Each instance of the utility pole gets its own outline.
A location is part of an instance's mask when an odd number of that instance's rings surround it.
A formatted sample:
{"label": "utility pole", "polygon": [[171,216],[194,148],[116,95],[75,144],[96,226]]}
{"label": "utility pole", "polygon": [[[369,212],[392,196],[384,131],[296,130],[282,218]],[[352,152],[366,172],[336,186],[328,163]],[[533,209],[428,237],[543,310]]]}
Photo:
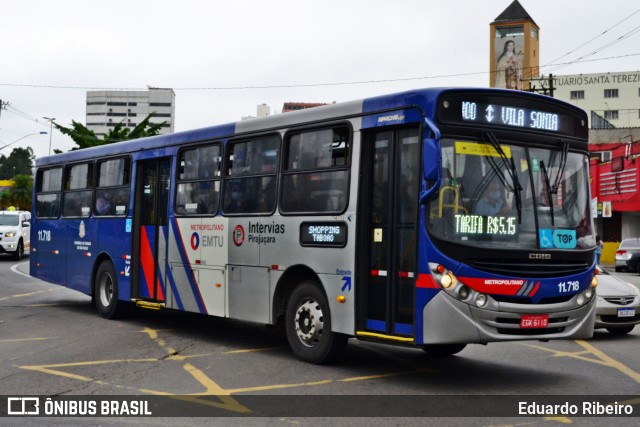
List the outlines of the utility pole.
{"label": "utility pole", "polygon": [[[545,79],[543,75],[539,78],[532,78],[528,79],[529,83],[529,87],[526,91],[532,92],[539,93],[553,97],[555,88],[553,78],[553,74],[549,74],[548,79]],[[538,82],[540,86],[539,88],[533,83],[534,81]]]}
{"label": "utility pole", "polygon": [[1,113],[4,108],[5,110],[6,103],[4,103],[0,98],[0,119],[1,117]]}

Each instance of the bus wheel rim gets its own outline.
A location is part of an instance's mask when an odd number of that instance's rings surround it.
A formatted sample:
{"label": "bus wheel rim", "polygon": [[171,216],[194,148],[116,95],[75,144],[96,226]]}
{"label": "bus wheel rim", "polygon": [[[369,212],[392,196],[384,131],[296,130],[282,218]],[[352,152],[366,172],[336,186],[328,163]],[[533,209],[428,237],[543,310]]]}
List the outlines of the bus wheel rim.
{"label": "bus wheel rim", "polygon": [[113,295],[113,282],[109,276],[105,274],[102,278],[101,283],[99,295],[101,303],[104,307],[108,307],[110,305]]}
{"label": "bus wheel rim", "polygon": [[302,343],[309,348],[318,345],[323,333],[324,319],[322,309],[319,303],[312,299],[308,299],[301,304],[296,311],[294,321],[296,334]]}

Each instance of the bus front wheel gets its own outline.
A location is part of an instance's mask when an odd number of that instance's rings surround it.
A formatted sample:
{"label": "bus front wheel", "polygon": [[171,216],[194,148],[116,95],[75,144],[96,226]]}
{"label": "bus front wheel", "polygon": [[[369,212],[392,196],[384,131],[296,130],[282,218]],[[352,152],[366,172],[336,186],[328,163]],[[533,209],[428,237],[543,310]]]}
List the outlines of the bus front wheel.
{"label": "bus front wheel", "polygon": [[331,315],[327,299],[317,283],[313,281],[305,281],[296,287],[289,298],[286,311],[285,322],[287,339],[292,350],[297,357],[304,361],[316,364],[329,363],[338,359],[342,354],[346,345],[348,336],[331,331]]}
{"label": "bus front wheel", "polygon": [[125,314],[126,302],[118,301],[118,279],[113,264],[109,261],[103,261],[99,266],[95,275],[94,290],[94,298],[96,309],[101,316],[108,319],[115,319],[121,317]]}

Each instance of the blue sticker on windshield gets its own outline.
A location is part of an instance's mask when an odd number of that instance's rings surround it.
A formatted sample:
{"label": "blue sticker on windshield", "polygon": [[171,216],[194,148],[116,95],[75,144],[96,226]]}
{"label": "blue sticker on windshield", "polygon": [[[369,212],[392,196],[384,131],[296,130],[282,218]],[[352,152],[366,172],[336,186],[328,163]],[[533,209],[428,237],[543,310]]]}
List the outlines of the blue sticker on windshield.
{"label": "blue sticker on windshield", "polygon": [[576,234],[576,230],[566,229],[562,229],[558,230],[553,230],[553,242],[556,247],[562,249],[572,249],[576,247],[577,243]]}
{"label": "blue sticker on windshield", "polygon": [[542,227],[539,231],[540,248],[543,249],[549,249],[554,247],[553,230],[551,229],[542,229]]}

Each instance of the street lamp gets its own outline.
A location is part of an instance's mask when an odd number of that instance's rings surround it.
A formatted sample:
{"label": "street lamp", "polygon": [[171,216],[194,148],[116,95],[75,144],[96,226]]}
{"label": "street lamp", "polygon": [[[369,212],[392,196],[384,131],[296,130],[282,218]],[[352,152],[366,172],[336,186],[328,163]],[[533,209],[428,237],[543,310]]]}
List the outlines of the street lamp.
{"label": "street lamp", "polygon": [[49,132],[44,131],[40,131],[42,132],[28,134],[12,142],[1,147],[0,146],[0,150],[1,150],[14,144],[20,141],[25,138],[29,137],[30,136],[42,134],[46,134]]}
{"label": "street lamp", "polygon": [[49,147],[49,151],[48,155],[51,155],[51,148],[52,136],[52,132],[53,120],[57,119],[55,118],[43,117],[43,119],[50,121],[50,131],[49,135],[50,135]]}

